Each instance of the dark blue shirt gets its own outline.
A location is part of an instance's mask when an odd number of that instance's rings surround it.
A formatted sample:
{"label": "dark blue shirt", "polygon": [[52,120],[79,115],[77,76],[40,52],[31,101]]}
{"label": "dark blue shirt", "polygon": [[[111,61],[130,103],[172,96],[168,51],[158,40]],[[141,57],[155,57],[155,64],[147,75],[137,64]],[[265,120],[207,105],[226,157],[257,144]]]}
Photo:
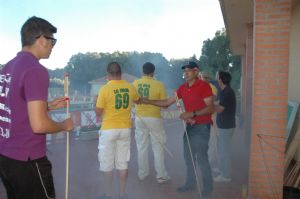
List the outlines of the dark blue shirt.
{"label": "dark blue shirt", "polygon": [[220,92],[220,100],[219,104],[224,107],[224,110],[220,113],[217,114],[217,118],[216,121],[218,128],[227,129],[236,127],[235,121],[236,107],[236,99],[235,94],[232,88],[228,85]]}

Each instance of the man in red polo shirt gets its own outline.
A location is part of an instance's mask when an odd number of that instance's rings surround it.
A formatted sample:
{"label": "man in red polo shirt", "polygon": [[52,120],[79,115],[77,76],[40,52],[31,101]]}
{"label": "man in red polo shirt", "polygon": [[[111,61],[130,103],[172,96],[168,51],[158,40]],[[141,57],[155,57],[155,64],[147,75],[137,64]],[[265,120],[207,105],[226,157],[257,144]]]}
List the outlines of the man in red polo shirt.
{"label": "man in red polo shirt", "polygon": [[[211,88],[208,83],[198,78],[199,70],[199,66],[194,62],[190,62],[182,67],[186,81],[187,82],[180,86],[176,92],[178,98],[182,100],[186,111],[180,115],[180,118],[186,121],[186,125],[187,137],[185,133],[183,137],[184,155],[185,161],[187,168],[187,174],[185,184],[177,189],[178,192],[184,192],[196,189],[196,178],[192,162],[191,156],[193,156],[194,162],[198,161],[202,174],[203,185],[202,196],[207,198],[213,190],[213,183],[210,165],[208,159],[208,143],[210,136],[210,125],[212,124],[211,113],[214,111],[213,96]],[[165,100],[153,100],[143,99],[143,103],[164,107],[168,106],[176,102],[176,95]],[[190,143],[192,153],[189,152],[188,139]]]}

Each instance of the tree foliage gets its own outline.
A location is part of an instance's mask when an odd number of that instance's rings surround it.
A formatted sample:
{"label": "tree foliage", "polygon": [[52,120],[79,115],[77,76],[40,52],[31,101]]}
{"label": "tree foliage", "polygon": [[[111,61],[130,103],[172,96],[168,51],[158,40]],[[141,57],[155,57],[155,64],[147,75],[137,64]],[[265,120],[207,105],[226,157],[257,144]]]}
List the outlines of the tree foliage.
{"label": "tree foliage", "polygon": [[[146,62],[152,62],[156,67],[155,74],[155,78],[161,81],[166,84],[168,88],[174,88],[178,86],[176,83],[177,82],[172,74],[175,74],[176,69],[170,65],[170,62],[160,53],[155,53],[145,52],[141,53],[135,52],[118,52],[110,53],[95,53],[97,52],[89,53],[79,53],[71,57],[67,66],[63,69],[57,69],[53,71],[50,71],[50,78],[63,78],[63,74],[66,72],[69,73],[71,85],[78,90],[83,91],[89,89],[89,85],[88,82],[104,76],[106,75],[106,68],[108,63],[112,61],[117,61],[121,65],[123,73],[127,73],[139,77],[142,75],[142,65]],[[181,68],[178,66],[179,70]]]}
{"label": "tree foliage", "polygon": [[[125,52],[103,53],[91,52],[83,54],[84,53],[79,53],[71,57],[68,64],[65,68],[52,71],[50,71],[50,79],[58,78],[62,79],[65,72],[69,73],[72,88],[81,91],[87,91],[90,86],[88,82],[104,76],[106,75],[106,68],[108,63],[112,61],[117,61],[121,65],[123,73],[127,73],[139,77],[142,75],[142,65],[146,62],[151,62],[156,66],[155,77],[159,80],[166,84],[167,88],[174,89],[184,82],[182,74],[181,66],[187,63],[187,61],[193,61],[199,64],[201,68],[200,70],[210,73],[212,77],[219,70],[229,71],[232,75],[232,86],[235,90],[239,89],[240,82],[241,64],[240,57],[233,56],[229,48],[229,41],[224,29],[216,32],[213,39],[208,39],[203,42],[202,52],[199,61],[195,55],[193,57],[181,59],[172,59],[169,61],[160,53],[143,52],[141,53],[135,51],[133,52]],[[53,85],[58,86],[58,82],[53,81]]]}
{"label": "tree foliage", "polygon": [[241,61],[240,56],[235,56],[231,54],[230,47],[230,43],[228,38],[224,29],[215,33],[215,37],[212,39],[208,39],[203,42],[202,53],[199,60],[200,64],[202,68],[213,76],[217,71],[221,70],[230,72],[232,76],[232,80],[231,85],[237,92],[240,87],[241,65]]}

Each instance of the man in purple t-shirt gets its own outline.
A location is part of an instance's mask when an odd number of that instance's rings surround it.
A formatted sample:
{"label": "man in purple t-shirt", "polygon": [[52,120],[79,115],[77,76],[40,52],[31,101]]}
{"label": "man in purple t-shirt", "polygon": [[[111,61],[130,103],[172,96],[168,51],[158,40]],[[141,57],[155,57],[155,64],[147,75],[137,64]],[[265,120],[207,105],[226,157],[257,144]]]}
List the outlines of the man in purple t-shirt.
{"label": "man in purple t-shirt", "polygon": [[17,54],[17,56],[6,64],[0,73],[0,177],[6,189],[8,199],[44,199],[55,198],[55,193],[50,161],[46,158],[46,133],[55,133],[63,131],[69,131],[73,129],[73,121],[69,118],[61,122],[54,122],[49,116],[47,112],[48,108],[55,109],[64,107],[66,103],[63,97],[57,99],[51,102],[47,102],[49,79],[47,69],[39,63],[39,59],[48,59],[57,40],[52,36],[58,30],[54,26],[44,19],[36,17],[31,17],[23,25],[21,31],[22,51]]}

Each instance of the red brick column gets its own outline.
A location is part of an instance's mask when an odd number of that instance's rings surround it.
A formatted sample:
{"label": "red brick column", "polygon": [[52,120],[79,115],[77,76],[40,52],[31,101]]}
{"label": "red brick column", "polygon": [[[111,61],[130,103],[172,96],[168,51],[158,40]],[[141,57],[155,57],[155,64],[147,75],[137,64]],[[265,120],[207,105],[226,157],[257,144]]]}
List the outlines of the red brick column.
{"label": "red brick column", "polygon": [[246,103],[247,99],[246,98],[247,94],[246,96],[247,89],[246,91],[247,75],[246,70],[247,66],[246,61],[246,50],[245,48],[245,52],[243,56],[242,57],[242,67],[241,76],[242,74],[241,83],[241,114],[243,118],[243,125],[245,124],[246,108],[247,110]]}
{"label": "red brick column", "polygon": [[247,29],[246,48],[246,66],[245,70],[246,76],[245,74],[246,90],[245,108],[246,106],[245,113],[246,117],[245,122],[245,127],[247,130],[247,132],[250,131],[251,127],[252,104],[252,99],[253,91],[252,93],[253,85],[253,25],[252,23],[247,25]]}
{"label": "red brick column", "polygon": [[[291,17],[291,0],[254,0],[254,64],[253,101],[251,147],[250,158],[249,183],[249,195],[257,198],[266,199],[282,199],[282,194],[284,163],[284,156],[286,124],[288,89],[289,48],[289,41]],[[261,135],[261,139],[256,135]]]}
{"label": "red brick column", "polygon": [[251,138],[251,124],[252,106],[252,102],[253,74],[253,25],[252,23],[247,25],[247,36],[245,42],[245,50],[243,58],[242,56],[243,61],[242,72],[242,98],[241,109],[243,125],[242,127],[245,131],[245,137],[244,137],[247,150],[249,146]]}

